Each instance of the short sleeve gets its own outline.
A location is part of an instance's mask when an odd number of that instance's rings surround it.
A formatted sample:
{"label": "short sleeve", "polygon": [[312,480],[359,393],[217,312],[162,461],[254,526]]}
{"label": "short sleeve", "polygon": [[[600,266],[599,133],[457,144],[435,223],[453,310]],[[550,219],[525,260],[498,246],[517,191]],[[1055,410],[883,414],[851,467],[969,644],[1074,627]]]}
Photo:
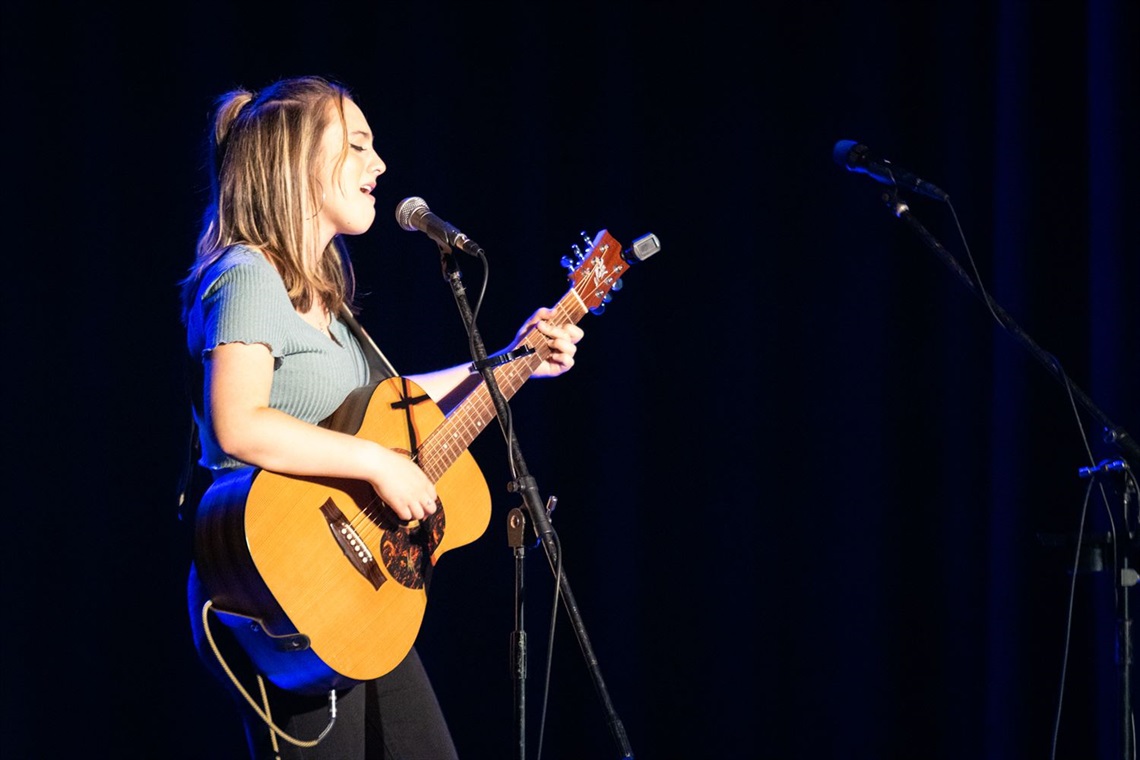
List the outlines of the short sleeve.
{"label": "short sleeve", "polygon": [[271,264],[256,252],[241,249],[224,256],[210,273],[214,277],[204,279],[200,298],[202,339],[200,352],[203,357],[219,345],[230,343],[265,344],[276,359],[281,358],[286,338],[286,326],[295,314],[281,278]]}

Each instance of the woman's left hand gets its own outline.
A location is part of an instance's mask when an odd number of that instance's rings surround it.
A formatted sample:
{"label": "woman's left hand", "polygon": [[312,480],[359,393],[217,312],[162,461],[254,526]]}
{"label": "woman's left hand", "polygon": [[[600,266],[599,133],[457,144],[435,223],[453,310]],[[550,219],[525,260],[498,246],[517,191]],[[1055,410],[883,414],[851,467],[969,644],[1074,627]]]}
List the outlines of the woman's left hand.
{"label": "woman's left hand", "polygon": [[519,330],[512,345],[512,350],[518,346],[533,327],[546,338],[551,354],[538,367],[533,374],[534,377],[555,377],[568,371],[574,364],[574,358],[577,348],[576,344],[584,337],[584,331],[576,325],[570,324],[560,327],[550,320],[556,315],[552,309],[544,307],[536,311],[523,325]]}

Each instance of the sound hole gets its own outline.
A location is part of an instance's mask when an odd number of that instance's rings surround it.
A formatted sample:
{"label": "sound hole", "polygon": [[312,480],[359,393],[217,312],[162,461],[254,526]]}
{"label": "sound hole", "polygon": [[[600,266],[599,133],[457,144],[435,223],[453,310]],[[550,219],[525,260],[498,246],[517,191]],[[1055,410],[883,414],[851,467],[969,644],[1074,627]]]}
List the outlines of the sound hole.
{"label": "sound hole", "polygon": [[402,524],[386,525],[380,543],[381,558],[391,577],[399,584],[410,589],[422,589],[430,572],[430,558],[442,539],[445,524],[444,509],[437,501],[437,510],[435,514],[412,524]]}

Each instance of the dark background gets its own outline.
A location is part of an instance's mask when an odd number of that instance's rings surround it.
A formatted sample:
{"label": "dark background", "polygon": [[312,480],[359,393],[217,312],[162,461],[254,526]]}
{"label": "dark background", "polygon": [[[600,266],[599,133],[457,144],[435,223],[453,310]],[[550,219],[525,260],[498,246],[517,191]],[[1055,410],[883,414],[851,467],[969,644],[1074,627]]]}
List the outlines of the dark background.
{"label": "dark background", "polygon": [[[10,376],[6,468],[10,494],[3,538],[2,745],[4,757],[241,758],[237,723],[190,648],[183,590],[188,548],[173,503],[187,429],[176,283],[190,263],[206,184],[199,147],[214,96],[239,84],[256,90],[281,76],[320,73],[353,87],[387,163],[372,231],[348,241],[364,296],[362,321],[402,373],[425,371],[468,359],[460,319],[432,242],[395,225],[398,200],[415,194],[485,247],[491,267],[479,327],[490,349],[503,346],[534,307],[554,303],[569,287],[558,261],[581,236],[606,229],[623,244],[653,231],[664,249],[632,272],[603,316],[587,315],[576,369],[564,378],[527,384],[511,403],[524,456],[544,495],[554,494],[565,565],[611,700],[638,757],[1023,758],[1058,758],[1119,758],[1121,731],[1112,573],[1068,574],[1073,552],[1046,550],[1040,537],[1077,531],[1088,485],[1077,469],[1120,453],[1102,441],[1102,425],[881,200],[885,187],[832,162],[834,142],[850,138],[947,190],[954,206],[905,195],[913,214],[984,287],[1110,421],[1136,436],[1140,430],[1138,7],[1132,0],[777,3],[319,3],[35,4],[3,0],[5,320]],[[514,564],[505,539],[507,458],[496,429],[473,444],[496,504],[484,538],[441,559],[418,644],[465,758],[506,758],[516,747],[507,641],[513,625]],[[528,755],[552,759],[620,756],[565,614],[555,628],[548,710],[542,715],[551,573],[540,550],[527,553]],[[1088,501],[1086,530],[1127,529],[1112,489]],[[475,259],[461,261],[465,284],[476,293],[484,275]]]}

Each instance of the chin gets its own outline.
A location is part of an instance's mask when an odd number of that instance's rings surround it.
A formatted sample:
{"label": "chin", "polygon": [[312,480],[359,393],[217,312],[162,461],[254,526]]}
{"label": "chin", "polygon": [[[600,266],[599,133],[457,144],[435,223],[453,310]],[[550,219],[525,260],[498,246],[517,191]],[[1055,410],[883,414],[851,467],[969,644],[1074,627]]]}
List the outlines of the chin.
{"label": "chin", "polygon": [[368,215],[364,215],[357,219],[352,220],[346,224],[346,227],[342,234],[355,235],[362,234],[370,229],[375,219],[375,212]]}

